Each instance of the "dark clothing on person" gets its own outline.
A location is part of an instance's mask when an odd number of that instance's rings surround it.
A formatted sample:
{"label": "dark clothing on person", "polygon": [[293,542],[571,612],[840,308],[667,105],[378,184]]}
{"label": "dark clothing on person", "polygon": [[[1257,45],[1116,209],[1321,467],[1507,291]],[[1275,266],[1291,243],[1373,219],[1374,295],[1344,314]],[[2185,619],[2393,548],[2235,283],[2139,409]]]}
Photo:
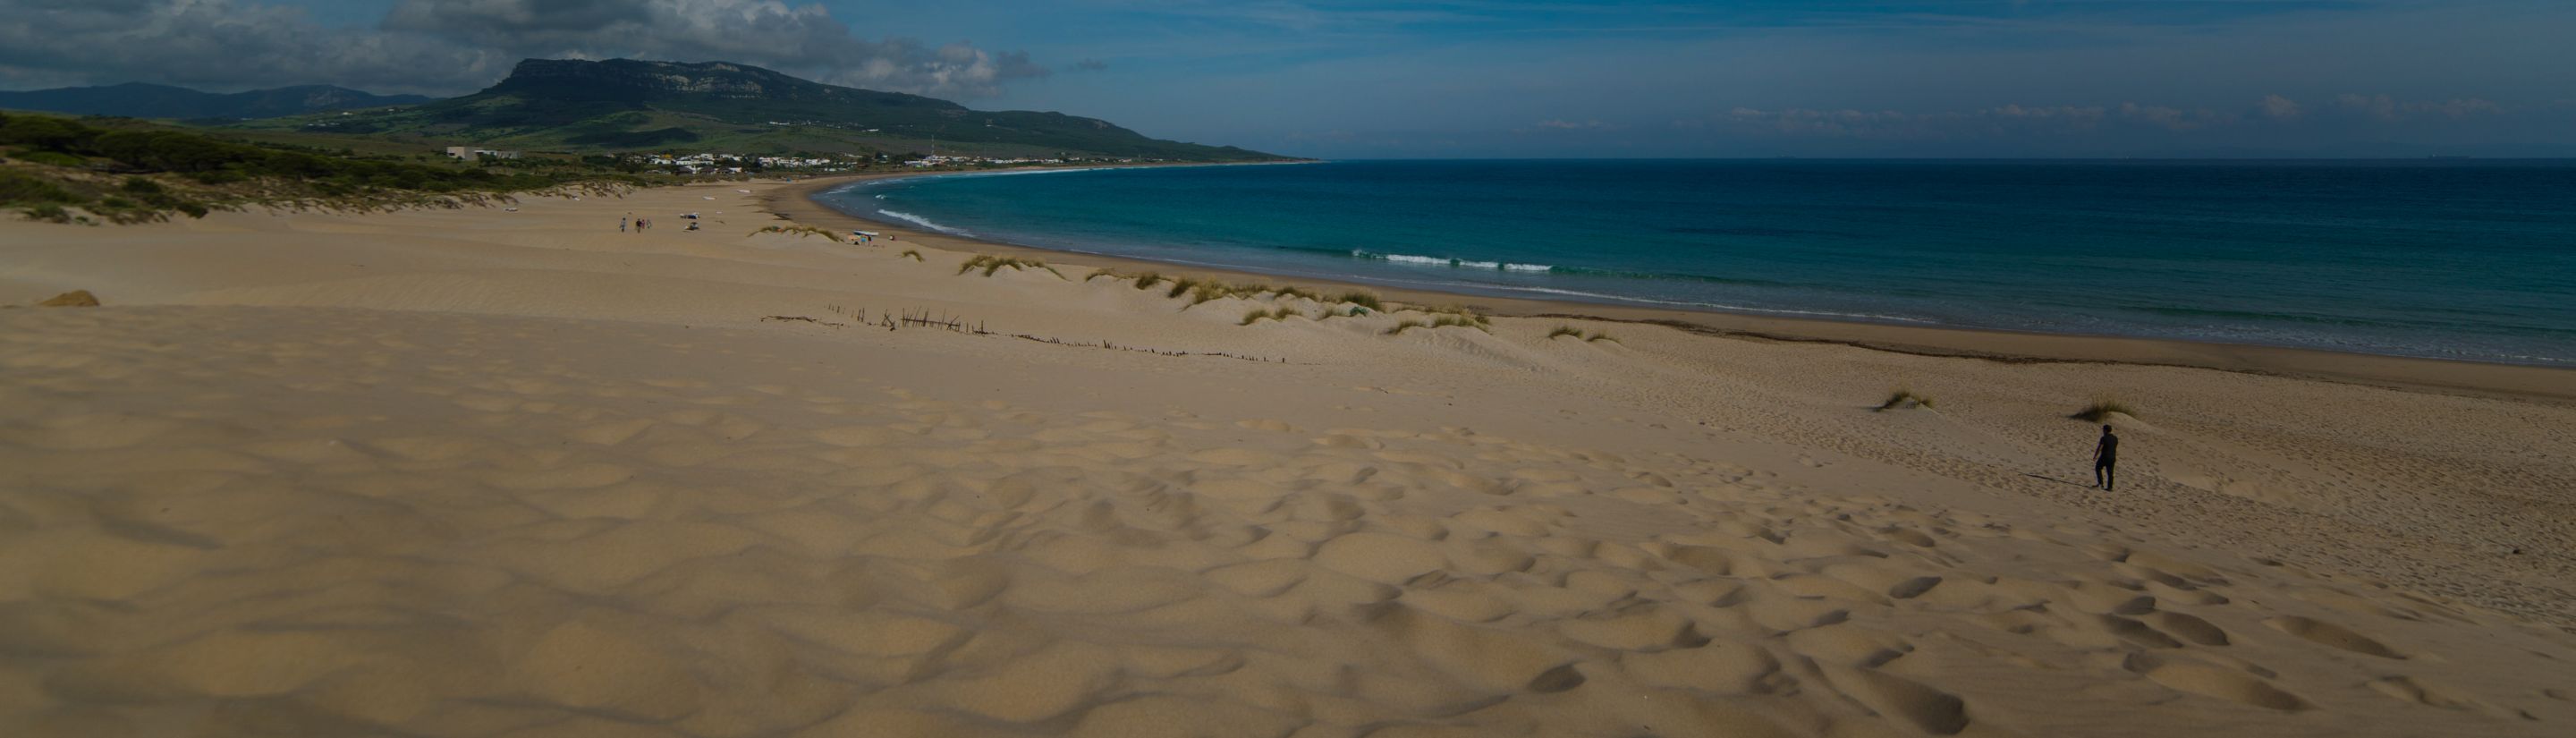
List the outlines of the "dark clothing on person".
{"label": "dark clothing on person", "polygon": [[2098,442],[2095,469],[2098,486],[2106,490],[2111,489],[2115,479],[2115,468],[2119,438],[2106,430]]}

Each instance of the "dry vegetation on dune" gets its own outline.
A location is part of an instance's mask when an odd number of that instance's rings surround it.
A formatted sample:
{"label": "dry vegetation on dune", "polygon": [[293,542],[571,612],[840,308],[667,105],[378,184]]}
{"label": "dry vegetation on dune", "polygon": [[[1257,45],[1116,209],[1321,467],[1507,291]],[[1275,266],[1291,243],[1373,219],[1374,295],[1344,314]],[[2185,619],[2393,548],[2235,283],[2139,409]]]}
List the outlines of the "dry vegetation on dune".
{"label": "dry vegetation on dune", "polygon": [[1935,408],[1934,400],[1909,388],[1900,386],[1892,391],[1889,397],[1875,409],[1882,411],[1912,407]]}
{"label": "dry vegetation on dune", "polygon": [[[1000,257],[989,255],[976,255],[961,264],[956,273],[961,275],[971,271],[980,271],[983,276],[992,276],[1005,267],[1017,270],[1042,270],[1055,275],[1060,278],[1065,278],[1063,274],[1039,259],[1025,259],[1014,257]],[[906,253],[918,258],[917,252]]]}
{"label": "dry vegetation on dune", "polygon": [[2068,417],[2092,422],[2101,422],[2109,419],[2115,414],[2128,416],[2133,418],[2138,417],[2138,412],[2117,398],[2105,395],[2097,398],[2090,404]]}
{"label": "dry vegetation on dune", "polygon": [[[1152,271],[1130,273],[1103,267],[1086,274],[1084,281],[1105,277],[1130,281],[1135,289],[1148,291],[1164,284],[1164,296],[1170,298],[1189,297],[1189,307],[1227,298],[1289,300],[1298,298],[1326,305],[1329,313],[1337,312],[1328,308],[1350,305],[1372,312],[1384,310],[1382,300],[1374,294],[1355,290],[1332,293],[1324,293],[1292,285],[1283,286],[1264,283],[1240,283],[1186,276],[1174,276]],[[1364,313],[1339,311],[1346,315],[1356,315]]]}
{"label": "dry vegetation on dune", "polygon": [[1284,306],[1271,309],[1255,309],[1248,312],[1239,324],[1248,326],[1265,319],[1283,321],[1290,317],[1303,317],[1302,313],[1293,308]]}
{"label": "dry vegetation on dune", "polygon": [[788,226],[772,225],[754,231],[749,235],[778,234],[821,237],[839,243],[845,243],[844,239],[835,232],[820,228],[800,225]]}
{"label": "dry vegetation on dune", "polygon": [[1552,339],[1564,336],[1571,336],[1587,342],[1609,341],[1613,343],[1621,343],[1618,339],[1602,331],[1593,331],[1588,334],[1581,330],[1569,325],[1560,325],[1547,334],[1546,339]]}
{"label": "dry vegetation on dune", "polygon": [[[1393,327],[1385,331],[1383,335],[1399,335],[1412,328],[1426,328],[1463,327],[1491,333],[1490,320],[1462,309],[1444,309],[1436,311],[1424,311],[1434,313],[1429,321],[1408,318],[1400,321]],[[1406,311],[1416,311],[1414,307]]]}
{"label": "dry vegetation on dune", "polygon": [[923,261],[925,259],[918,250],[912,249],[906,249],[897,256],[900,258],[909,258],[917,262]]}

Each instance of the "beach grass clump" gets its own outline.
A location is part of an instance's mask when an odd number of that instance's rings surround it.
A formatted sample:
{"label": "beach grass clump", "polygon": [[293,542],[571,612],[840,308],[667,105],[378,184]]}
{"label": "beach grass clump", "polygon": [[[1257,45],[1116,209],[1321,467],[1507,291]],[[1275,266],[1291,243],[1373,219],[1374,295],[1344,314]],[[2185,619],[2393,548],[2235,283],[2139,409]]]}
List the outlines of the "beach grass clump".
{"label": "beach grass clump", "polygon": [[[1188,291],[1191,298],[1190,305],[1194,306],[1215,300],[1246,295],[1245,288],[1217,281],[1184,280],[1191,282]],[[1180,293],[1174,292],[1175,297]]]}
{"label": "beach grass clump", "polygon": [[797,225],[788,226],[772,225],[753,231],[750,235],[757,235],[774,233],[779,234],[801,236],[819,236],[838,243],[844,241],[837,233],[824,229],[811,226]]}
{"label": "beach grass clump", "polygon": [[1355,290],[1332,293],[1319,301],[1329,304],[1348,304],[1358,306],[1372,312],[1384,312],[1384,306],[1380,297],[1373,293]]}
{"label": "beach grass clump", "polygon": [[1572,326],[1560,325],[1552,330],[1546,337],[1551,340],[1558,337],[1565,336],[1574,336],[1580,339],[1583,335],[1583,331]]}
{"label": "beach grass clump", "polygon": [[1592,342],[1608,341],[1614,343],[1621,343],[1621,341],[1615,337],[1601,331],[1594,331],[1584,337],[1584,339],[1587,343]]}
{"label": "beach grass clump", "polygon": [[956,273],[962,275],[969,271],[980,270],[983,276],[991,277],[1001,269],[1006,268],[1017,270],[1044,270],[1064,279],[1063,274],[1039,259],[1024,259],[1016,257],[1003,257],[988,255],[977,255],[962,264]]}
{"label": "beach grass clump", "polygon": [[1413,306],[1405,309],[1422,312],[1435,316],[1435,320],[1443,317],[1455,321],[1466,321],[1454,324],[1471,325],[1485,330],[1490,324],[1490,318],[1477,313],[1467,307],[1454,305],[1445,305],[1441,306]]}
{"label": "beach grass clump", "polygon": [[910,249],[906,249],[899,254],[899,258],[909,258],[917,262],[923,261],[923,256],[918,250]]}
{"label": "beach grass clump", "polygon": [[1305,299],[1319,302],[1323,300],[1323,294],[1293,286],[1289,286],[1273,288],[1269,288],[1265,285],[1268,292],[1275,295],[1279,299]]}
{"label": "beach grass clump", "polygon": [[1901,386],[1892,390],[1890,395],[1876,410],[1883,411],[1910,407],[1935,408],[1934,399],[1906,387]]}
{"label": "beach grass clump", "polygon": [[1248,312],[1239,324],[1248,326],[1265,319],[1283,321],[1290,317],[1303,317],[1302,313],[1292,308],[1284,307],[1269,309],[1255,309]]}
{"label": "beach grass clump", "polygon": [[1360,317],[1370,314],[1368,308],[1356,305],[1351,305],[1346,308],[1336,304],[1327,303],[1325,307],[1321,310],[1316,320],[1320,321],[1343,317]]}
{"label": "beach grass clump", "polygon": [[1428,327],[1429,324],[1423,321],[1414,319],[1404,319],[1385,331],[1383,335],[1400,335],[1407,329]]}
{"label": "beach grass clump", "polygon": [[755,230],[751,235],[762,235],[762,232],[778,232],[778,235],[818,235],[831,243],[843,243],[837,232],[831,232],[814,227],[809,224],[773,224],[773,227],[762,227],[762,230]]}
{"label": "beach grass clump", "polygon": [[1433,328],[1452,327],[1466,327],[1490,333],[1489,322],[1473,314],[1444,314],[1435,315],[1428,325]]}
{"label": "beach grass clump", "polygon": [[2115,397],[2108,395],[2098,396],[2088,405],[2069,417],[2090,422],[2103,422],[2115,414],[2139,417],[2136,410]]}

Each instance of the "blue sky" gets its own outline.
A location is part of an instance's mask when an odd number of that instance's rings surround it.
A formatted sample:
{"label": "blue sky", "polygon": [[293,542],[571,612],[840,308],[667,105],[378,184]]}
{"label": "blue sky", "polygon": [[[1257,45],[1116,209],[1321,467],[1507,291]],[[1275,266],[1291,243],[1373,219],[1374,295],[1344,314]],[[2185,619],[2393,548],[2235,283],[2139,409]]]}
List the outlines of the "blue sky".
{"label": "blue sky", "polygon": [[[219,89],[325,81],[378,91],[465,92],[497,78],[517,56],[612,56],[749,62],[834,82],[939,95],[977,107],[1045,109],[1105,118],[1152,135],[1326,157],[1580,156],[2035,156],[2576,154],[2576,16],[2570,0],[1917,0],[1910,2],[1424,2],[1112,0],[914,2],[725,0],[0,0],[0,12],[33,20],[20,40],[0,31],[0,52],[0,87],[144,80]],[[85,33],[117,40],[72,45]],[[114,10],[126,24],[88,18]]]}

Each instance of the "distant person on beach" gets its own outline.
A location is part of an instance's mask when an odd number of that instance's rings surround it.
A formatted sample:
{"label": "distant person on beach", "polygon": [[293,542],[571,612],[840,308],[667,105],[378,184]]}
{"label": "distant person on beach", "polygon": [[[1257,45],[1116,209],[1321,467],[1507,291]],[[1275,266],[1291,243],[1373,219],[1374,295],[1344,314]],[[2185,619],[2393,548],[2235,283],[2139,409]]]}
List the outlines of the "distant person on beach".
{"label": "distant person on beach", "polygon": [[2106,424],[2097,445],[2094,470],[2097,478],[2096,487],[2111,491],[2114,480],[2117,451],[2120,439],[2114,434],[2112,426]]}
{"label": "distant person on beach", "polygon": [[620,233],[628,232],[629,220],[625,218],[621,218],[619,229]]}

